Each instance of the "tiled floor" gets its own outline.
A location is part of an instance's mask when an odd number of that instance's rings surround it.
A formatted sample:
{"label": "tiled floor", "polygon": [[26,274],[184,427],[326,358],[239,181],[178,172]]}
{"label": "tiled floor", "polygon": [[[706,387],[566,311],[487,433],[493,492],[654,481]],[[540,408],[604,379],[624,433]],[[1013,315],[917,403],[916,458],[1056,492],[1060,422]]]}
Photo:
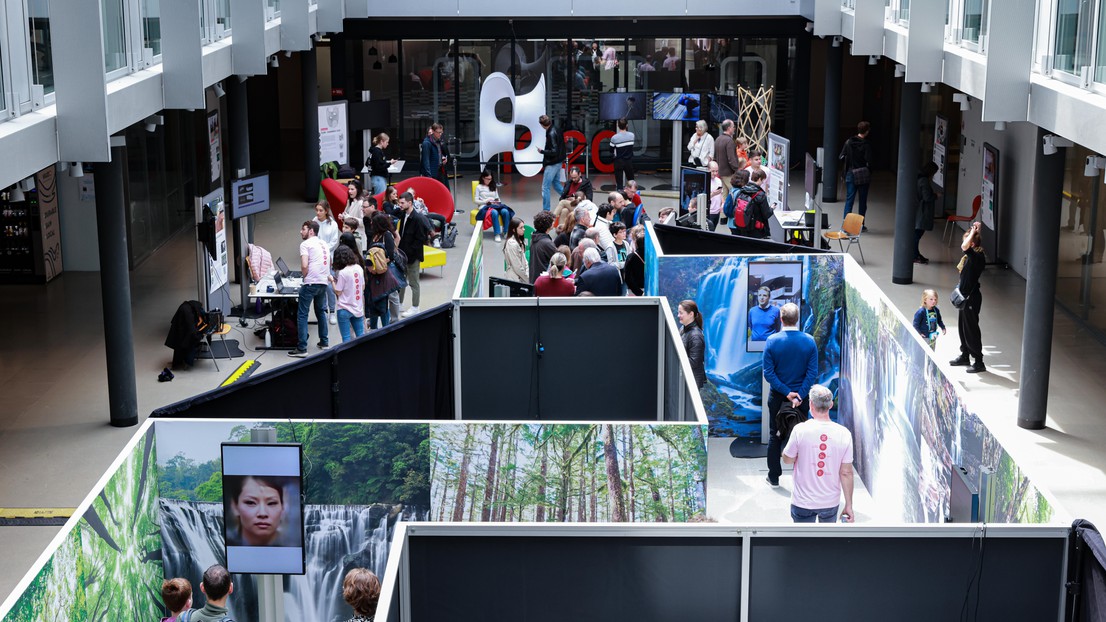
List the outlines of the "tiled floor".
{"label": "tiled floor", "polygon": [[[4,397],[0,418],[0,507],[72,507],[81,501],[134,431],[109,427],[98,274],[68,272],[48,286],[4,287],[0,324],[8,328],[0,349],[0,389]],[[1038,485],[1052,493],[1071,515],[1106,523],[1106,417],[1101,410],[1099,386],[1106,374],[1106,348],[1059,311],[1056,316],[1048,428],[1034,433],[1015,427],[1025,284],[1016,273],[991,268],[985,273],[982,327],[990,373],[972,376],[957,368],[953,377],[965,384],[969,402]],[[229,364],[218,374],[210,361],[200,361],[191,372],[180,372],[172,383],[157,383],[156,376],[172,355],[162,344],[172,315],[180,301],[195,298],[194,243],[186,233],[172,239],[131,275],[139,413],[144,418],[152,409],[216,387],[229,373]],[[894,180],[877,176],[872,190],[864,246],[867,270],[908,318],[917,307],[921,288],[932,287],[947,293],[955,284],[958,253],[940,242],[941,223],[921,241],[931,264],[916,267],[912,286],[890,284]],[[763,481],[764,459],[737,461],[724,452],[710,452],[711,514],[725,520],[786,521],[788,475],[780,489],[770,490]],[[57,531],[53,528],[0,527],[0,546],[5,562],[0,569],[0,595],[5,598]],[[277,200],[273,210],[258,217],[255,240],[278,256],[295,257],[300,223],[311,216],[311,205],[288,198]],[[442,277],[435,268],[422,277],[424,308],[449,301],[471,231],[466,213],[456,214],[460,232],[458,247],[447,252],[449,260]],[[540,206],[540,187],[535,180],[512,182],[500,192],[504,200],[529,222]],[[283,352],[247,352],[267,370],[286,362]],[[954,327],[937,345],[937,356],[947,359],[956,355],[957,340]],[[491,275],[502,268],[502,253],[496,244],[485,245],[485,263]],[[879,521],[878,513],[857,490],[858,521]],[[301,179],[289,174],[279,185],[278,196],[292,197]],[[237,329],[232,336],[250,349],[260,344],[251,332]],[[654,209],[661,200],[646,201]],[[827,209],[837,215],[839,204]]]}

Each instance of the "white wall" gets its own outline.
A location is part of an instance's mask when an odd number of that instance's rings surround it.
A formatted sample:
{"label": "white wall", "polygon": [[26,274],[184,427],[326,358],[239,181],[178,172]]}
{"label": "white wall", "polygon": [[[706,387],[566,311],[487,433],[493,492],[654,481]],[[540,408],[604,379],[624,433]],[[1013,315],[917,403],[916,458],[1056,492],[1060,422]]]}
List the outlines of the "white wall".
{"label": "white wall", "polygon": [[62,245],[62,255],[64,259],[64,271],[100,271],[98,252],[97,223],[94,200],[80,202],[79,179],[70,177],[67,172],[58,173],[58,199]]}

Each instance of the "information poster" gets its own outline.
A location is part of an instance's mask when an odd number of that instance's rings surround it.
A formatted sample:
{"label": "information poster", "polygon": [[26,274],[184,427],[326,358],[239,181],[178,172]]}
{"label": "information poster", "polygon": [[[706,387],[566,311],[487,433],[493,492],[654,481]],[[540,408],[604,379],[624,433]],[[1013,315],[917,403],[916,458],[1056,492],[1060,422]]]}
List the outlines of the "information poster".
{"label": "information poster", "polygon": [[999,151],[987,142],[983,144],[983,172],[982,179],[980,219],[987,228],[995,231],[994,213],[996,206],[999,169]]}
{"label": "information poster", "polygon": [[50,281],[60,274],[63,268],[59,216],[57,198],[56,167],[52,165],[35,174],[35,179],[39,202],[39,210],[43,271],[46,282]]}
{"label": "information poster", "polygon": [[787,177],[789,168],[789,140],[772,133],[768,133],[768,164],[766,169],[768,177],[768,201],[773,210],[788,210],[788,182]]}
{"label": "information poster", "polygon": [[933,157],[933,161],[938,167],[937,173],[933,177],[934,183],[941,188],[945,188],[945,173],[947,157],[948,135],[948,121],[944,116],[937,114],[936,118],[934,134]]}
{"label": "information poster", "polygon": [[341,164],[349,164],[349,147],[347,107],[347,102],[343,100],[338,102],[330,102],[319,104],[318,109],[319,143],[320,163],[335,161]]}
{"label": "information poster", "polygon": [[228,261],[225,219],[225,202],[220,198],[211,204],[212,210],[215,214],[215,236],[216,258],[212,259],[210,255],[207,255],[210,275],[209,284],[209,293],[214,293],[228,283]]}
{"label": "information poster", "polygon": [[207,117],[210,153],[211,173],[211,181],[216,182],[220,179],[222,171],[220,135],[220,131],[218,111],[211,111]]}

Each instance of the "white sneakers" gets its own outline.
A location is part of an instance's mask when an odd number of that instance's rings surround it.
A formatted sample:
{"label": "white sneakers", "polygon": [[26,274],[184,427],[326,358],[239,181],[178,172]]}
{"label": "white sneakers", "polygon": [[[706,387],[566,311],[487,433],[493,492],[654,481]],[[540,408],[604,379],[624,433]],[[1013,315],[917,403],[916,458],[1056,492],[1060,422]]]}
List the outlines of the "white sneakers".
{"label": "white sneakers", "polygon": [[498,243],[502,242],[502,236],[497,234],[496,236],[495,234],[495,242]]}
{"label": "white sneakers", "polygon": [[405,311],[401,313],[401,318],[406,318],[414,315],[420,312],[420,308],[416,306],[412,306]]}
{"label": "white sneakers", "polygon": [[338,324],[337,323],[337,317],[336,312],[330,312],[327,314],[329,317],[329,324],[334,325]]}
{"label": "white sneakers", "polygon": [[435,248],[441,248],[441,246],[440,237],[435,237],[432,242],[432,246]]}

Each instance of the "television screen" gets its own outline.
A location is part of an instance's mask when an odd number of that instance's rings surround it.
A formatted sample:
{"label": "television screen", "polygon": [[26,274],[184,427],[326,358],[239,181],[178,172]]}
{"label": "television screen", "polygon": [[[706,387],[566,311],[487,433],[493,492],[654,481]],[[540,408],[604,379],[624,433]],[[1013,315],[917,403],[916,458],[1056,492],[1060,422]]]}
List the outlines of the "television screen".
{"label": "television screen", "polygon": [[270,210],[269,186],[269,173],[260,173],[232,182],[232,210],[231,215],[232,219],[237,219]]}
{"label": "television screen", "polygon": [[683,87],[683,73],[678,71],[657,70],[643,73],[644,79],[644,88],[654,91],[671,91],[675,89]]}
{"label": "television screen", "polygon": [[222,443],[222,481],[224,501],[224,529],[227,569],[233,573],[305,574],[302,490],[302,444]]}
{"label": "television screen", "polygon": [[349,119],[350,129],[354,131],[365,130],[380,130],[391,126],[391,111],[389,99],[376,99],[365,102],[351,102],[349,106]]}
{"label": "television screen", "polygon": [[681,215],[689,211],[691,204],[696,201],[699,194],[709,194],[710,190],[710,179],[708,171],[690,167],[684,167],[681,169],[679,194],[680,198],[680,209],[679,211]]}
{"label": "television screen", "polygon": [[629,120],[644,120],[646,116],[646,92],[626,92],[624,93],[600,93],[599,110],[600,120],[607,121],[613,121],[622,118]]}
{"label": "television screen", "polygon": [[709,94],[710,109],[709,113],[711,122],[717,124],[727,119],[736,121],[738,118],[739,105],[737,95],[714,94]]}
{"label": "television screen", "polygon": [[658,92],[653,95],[653,120],[696,121],[700,119],[700,95],[696,93],[662,93]]}
{"label": "television screen", "polygon": [[747,352],[762,352],[768,337],[782,329],[779,310],[785,303],[794,303],[800,306],[800,318],[810,310],[802,308],[803,295],[802,288],[802,263],[787,261],[755,261],[748,264],[748,285],[747,289],[748,315],[746,324],[747,338]]}
{"label": "television screen", "polygon": [[491,291],[493,297],[498,296],[496,292],[496,286],[499,285],[506,287],[509,292],[509,297],[533,297],[534,293],[534,288],[532,284],[519,282],[498,277],[489,277],[489,291]]}
{"label": "television screen", "polygon": [[712,90],[718,87],[718,72],[714,69],[693,69],[688,72],[688,85],[689,89],[707,91]]}

